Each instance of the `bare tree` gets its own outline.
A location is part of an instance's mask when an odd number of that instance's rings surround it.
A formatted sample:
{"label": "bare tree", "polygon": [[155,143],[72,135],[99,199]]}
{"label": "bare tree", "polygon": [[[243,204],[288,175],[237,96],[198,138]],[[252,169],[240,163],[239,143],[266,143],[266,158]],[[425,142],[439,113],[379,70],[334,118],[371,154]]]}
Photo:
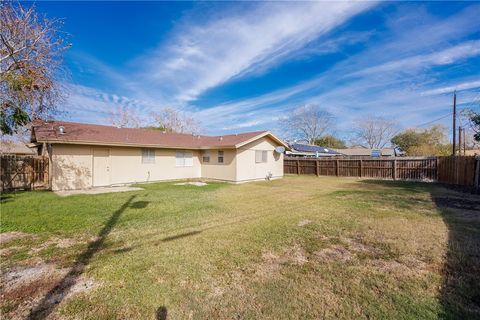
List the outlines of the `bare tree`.
{"label": "bare tree", "polygon": [[307,140],[309,144],[314,144],[315,140],[326,133],[332,126],[333,115],[327,111],[314,104],[308,104],[300,107],[294,110],[286,119],[282,120],[282,124],[285,130],[289,132],[287,134],[295,138]]}
{"label": "bare tree", "polygon": [[391,139],[395,135],[396,131],[396,124],[392,121],[391,121],[379,116],[367,116],[361,118],[356,121],[354,128],[354,133],[353,142],[369,148],[383,148],[389,144]]}
{"label": "bare tree", "polygon": [[151,115],[154,120],[152,127],[163,130],[168,132],[183,133],[199,133],[201,130],[201,123],[192,116],[184,112],[180,112],[170,107],[166,107],[159,112]]}
{"label": "bare tree", "polygon": [[142,122],[139,116],[133,111],[124,106],[122,106],[115,109],[110,110],[108,119],[111,124],[118,127],[123,128],[137,128],[142,126]]}
{"label": "bare tree", "polygon": [[[466,141],[466,147],[472,149],[480,147],[480,112],[476,111],[472,108],[467,108],[460,111],[459,118],[461,126],[463,127],[466,133],[465,137]],[[475,101],[470,105],[480,107],[480,101]]]}
{"label": "bare tree", "polygon": [[59,77],[65,75],[63,65],[63,51],[69,47],[65,42],[64,34],[59,31],[61,20],[51,20],[37,14],[34,7],[24,8],[21,4],[10,1],[1,1],[0,6],[0,119],[1,132],[5,134],[13,134],[19,126],[27,125],[30,121],[51,115],[56,109],[56,104],[63,96],[64,90],[60,84]]}

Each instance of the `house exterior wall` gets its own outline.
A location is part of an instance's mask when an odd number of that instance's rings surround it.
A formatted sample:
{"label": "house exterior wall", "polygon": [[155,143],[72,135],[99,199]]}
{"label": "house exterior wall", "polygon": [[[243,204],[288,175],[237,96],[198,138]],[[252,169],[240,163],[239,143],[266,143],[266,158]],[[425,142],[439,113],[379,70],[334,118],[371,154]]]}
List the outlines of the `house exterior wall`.
{"label": "house exterior wall", "polygon": [[[201,168],[198,151],[192,151],[192,166],[186,167],[176,167],[176,150],[172,149],[155,149],[155,163],[142,163],[142,148],[130,147],[109,147],[99,146],[98,149],[109,149],[109,184],[118,184],[155,181],[180,179],[201,178]],[[57,190],[80,189],[93,187],[93,177],[94,173],[93,162],[93,150],[98,147],[90,146],[67,144],[55,144],[52,149],[52,190]]]}
{"label": "house exterior wall", "polygon": [[80,189],[92,187],[93,168],[92,167],[93,158],[92,153],[92,148],[89,146],[73,145],[54,145],[51,150],[52,168],[52,190],[57,190]]}
{"label": "house exterior wall", "polygon": [[[230,149],[223,150],[220,149],[212,149],[208,150],[210,157],[209,163],[203,162],[202,153],[200,153],[201,168],[202,174],[202,178],[211,179],[223,180],[228,181],[236,181],[236,168],[237,164],[236,157],[236,150]],[[224,163],[218,163],[218,151],[221,150],[224,152]]]}
{"label": "house exterior wall", "polygon": [[120,184],[138,182],[143,182],[180,179],[201,178],[201,168],[199,158],[199,153],[192,150],[193,166],[181,167],[176,166],[176,150],[172,149],[155,149],[155,163],[142,163],[142,148],[120,147],[110,148],[111,170],[111,184]]}
{"label": "house exterior wall", "polygon": [[[279,154],[274,151],[278,144],[268,137],[264,137],[248,144],[238,149],[236,158],[237,160],[236,182],[241,182],[255,180],[265,179],[268,174],[271,173],[273,178],[283,177],[283,154]],[[255,158],[255,154],[256,150],[263,151],[267,151],[267,162],[263,163],[256,163]]]}
{"label": "house exterior wall", "polygon": [[[283,177],[283,155],[273,152],[278,143],[266,136],[237,149],[224,149],[224,163],[218,163],[218,149],[209,149],[210,163],[202,163],[202,151],[190,150],[184,150],[192,153],[192,166],[181,167],[176,165],[176,152],[182,150],[168,149],[155,149],[154,163],[142,163],[142,147],[114,147],[66,144],[53,144],[51,155],[52,163],[52,190],[59,190],[80,189],[93,187],[95,171],[94,165],[94,149],[109,149],[108,163],[109,171],[108,184],[124,184],[128,183],[197,178],[213,179],[237,182],[265,179],[270,172],[273,178]],[[255,163],[255,150],[267,151],[267,161],[263,163]]]}

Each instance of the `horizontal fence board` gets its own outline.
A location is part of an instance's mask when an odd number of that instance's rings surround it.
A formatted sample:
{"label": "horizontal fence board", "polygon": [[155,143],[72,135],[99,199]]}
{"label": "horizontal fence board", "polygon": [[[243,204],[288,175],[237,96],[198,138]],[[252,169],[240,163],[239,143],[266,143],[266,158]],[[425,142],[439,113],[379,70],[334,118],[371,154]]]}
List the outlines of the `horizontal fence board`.
{"label": "horizontal fence board", "polygon": [[418,157],[384,158],[377,159],[367,158],[333,158],[329,159],[299,158],[286,157],[284,161],[284,170],[285,174],[299,174],[324,176],[359,177],[368,178],[402,180],[421,181],[436,181],[442,183],[463,186],[470,188],[479,188],[478,184],[480,180],[480,159],[473,156],[458,156],[456,157]]}

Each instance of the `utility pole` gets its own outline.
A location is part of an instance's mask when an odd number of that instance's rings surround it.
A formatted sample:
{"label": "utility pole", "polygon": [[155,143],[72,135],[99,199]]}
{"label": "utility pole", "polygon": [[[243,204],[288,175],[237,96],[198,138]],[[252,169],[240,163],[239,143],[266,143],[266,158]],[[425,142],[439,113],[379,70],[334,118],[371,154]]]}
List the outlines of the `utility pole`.
{"label": "utility pole", "polygon": [[454,91],[454,95],[453,110],[453,127],[452,148],[452,155],[455,156],[456,154],[456,91]]}
{"label": "utility pole", "polygon": [[466,156],[466,132],[464,127],[463,130],[463,151],[464,149],[463,155]]}
{"label": "utility pole", "polygon": [[458,152],[459,150],[458,155],[461,156],[462,154],[462,128],[460,125],[458,128],[458,135],[459,133],[458,142]]}

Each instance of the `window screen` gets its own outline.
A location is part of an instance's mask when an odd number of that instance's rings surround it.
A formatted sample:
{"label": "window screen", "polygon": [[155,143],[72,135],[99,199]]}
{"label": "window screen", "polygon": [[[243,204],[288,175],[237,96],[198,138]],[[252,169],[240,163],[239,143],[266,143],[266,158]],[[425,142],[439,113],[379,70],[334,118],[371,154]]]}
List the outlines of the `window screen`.
{"label": "window screen", "polygon": [[193,166],[193,156],[192,152],[190,152],[186,151],[185,153],[184,151],[184,157],[185,161],[184,166],[189,167]]}
{"label": "window screen", "polygon": [[255,153],[255,162],[258,163],[263,163],[267,162],[267,151],[263,150],[256,150]]}
{"label": "window screen", "polygon": [[193,166],[193,156],[192,152],[188,151],[176,151],[176,166],[179,167],[188,167]]}
{"label": "window screen", "polygon": [[210,162],[210,156],[209,151],[203,151],[202,157],[202,161],[206,163]]}
{"label": "window screen", "polygon": [[220,151],[222,150],[218,151],[218,163],[224,163],[224,151]]}
{"label": "window screen", "polygon": [[155,163],[155,150],[153,149],[142,149],[142,163]]}
{"label": "window screen", "polygon": [[265,162],[266,164],[267,160],[267,155],[268,155],[267,151],[262,151],[262,162]]}

